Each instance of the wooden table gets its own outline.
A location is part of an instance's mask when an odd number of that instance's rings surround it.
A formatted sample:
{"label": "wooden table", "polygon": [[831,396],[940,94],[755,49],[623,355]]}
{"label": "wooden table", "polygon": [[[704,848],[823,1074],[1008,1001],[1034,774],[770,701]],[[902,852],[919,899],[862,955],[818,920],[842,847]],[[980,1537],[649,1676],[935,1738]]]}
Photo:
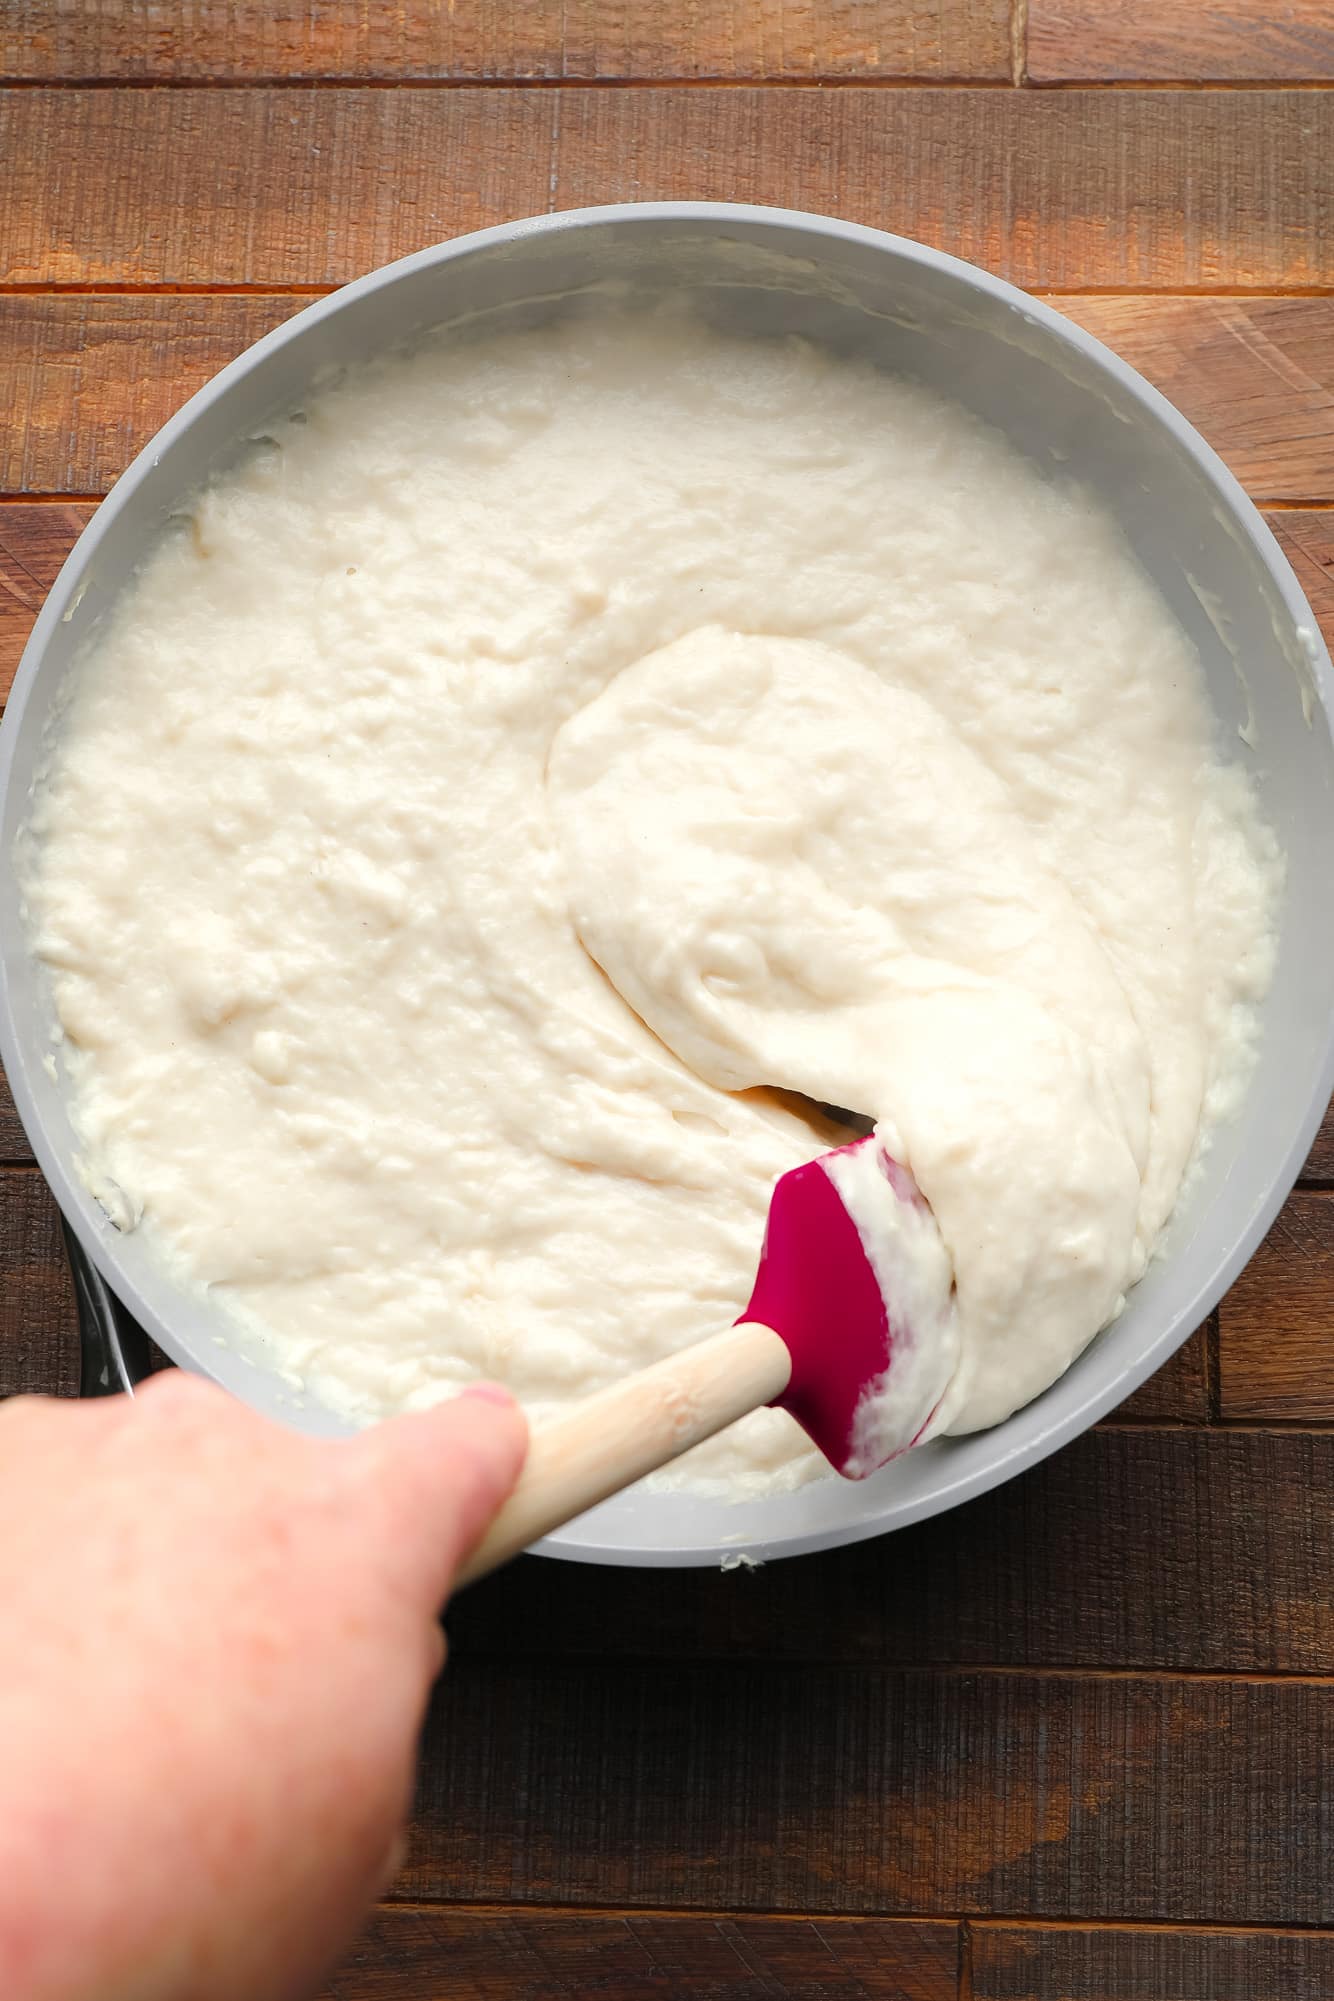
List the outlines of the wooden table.
{"label": "wooden table", "polygon": [[[454,1661],[429,1723],[411,1861],[330,1994],[335,1997],[821,1997],[823,2001],[1324,2001],[1334,1993],[1334,1129],[1328,1124],[1302,1182],[1250,1272],[1174,1363],[1105,1425],[999,1494],[878,1544],[746,1575],[583,1572],[530,1560],[469,1596],[451,1617]],[[481,223],[587,202],[690,194],[822,209],[924,238],[1032,287],[1120,350],[1195,419],[1264,506],[1334,637],[1334,92],[1333,0],[775,0],[4,0],[0,44],[0,671],[9,676],[38,601],[78,529],[140,441],[227,359],[306,300],[395,255]],[[72,1307],[51,1205],[9,1109],[0,1115],[0,1389],[73,1389]]]}

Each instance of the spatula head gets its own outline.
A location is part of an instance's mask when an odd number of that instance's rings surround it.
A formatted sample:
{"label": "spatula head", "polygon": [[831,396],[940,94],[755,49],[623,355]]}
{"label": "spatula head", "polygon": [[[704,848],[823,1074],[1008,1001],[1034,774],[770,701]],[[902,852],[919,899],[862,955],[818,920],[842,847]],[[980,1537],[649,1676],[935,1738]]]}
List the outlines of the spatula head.
{"label": "spatula head", "polygon": [[786,1173],[774,1188],[755,1287],[742,1320],[760,1322],[777,1332],[792,1354],[792,1379],[777,1404],[797,1420],[838,1471],[851,1479],[864,1477],[922,1438],[936,1416],[958,1359],[951,1262],[931,1211],[908,1173],[874,1134]]}

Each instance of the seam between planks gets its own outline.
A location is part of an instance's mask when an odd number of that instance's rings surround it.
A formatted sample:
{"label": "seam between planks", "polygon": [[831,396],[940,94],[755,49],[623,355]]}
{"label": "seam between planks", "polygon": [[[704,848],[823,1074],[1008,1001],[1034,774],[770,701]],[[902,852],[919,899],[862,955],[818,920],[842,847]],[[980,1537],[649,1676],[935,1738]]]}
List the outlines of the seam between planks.
{"label": "seam between planks", "polygon": [[123,281],[6,281],[0,278],[0,293],[14,297],[251,297],[260,296],[325,298],[343,287],[336,284],[263,281],[149,282]]}
{"label": "seam between planks", "polygon": [[1130,1683],[1188,1688],[1224,1686],[1231,1688],[1334,1688],[1334,1674],[1292,1670],[1162,1668],[1136,1665],[1124,1666],[923,1661],[906,1661],[837,1655],[794,1658],[710,1653],[609,1655],[606,1651],[512,1652],[477,1644],[454,1656],[453,1671],[457,1674],[461,1665],[510,1679],[526,1678],[534,1668],[565,1676],[593,1662],[641,1672],[722,1671],[738,1676],[759,1670],[786,1678],[825,1676],[834,1668],[854,1680],[928,1678],[933,1681],[1025,1680],[1037,1682]]}
{"label": "seam between planks", "polygon": [[1334,1940],[1334,1929],[1314,1921],[1261,1920],[1241,1925],[1215,1921],[1068,1916],[1054,1917],[1022,1912],[990,1913],[976,1910],[873,1913],[821,1910],[802,1911],[761,1906],[743,1908],[685,1903],[680,1904],[606,1905],[591,1903],[516,1902],[513,1898],[489,1900],[428,1899],[417,1893],[399,1898],[391,1894],[381,1899],[376,1909],[391,1913],[453,1914],[493,1918],[506,1911],[529,1917],[628,1920],[699,1916],[743,1922],[756,1919],[795,1925],[817,1923],[836,1925],[950,1925],[1019,1930],[1033,1929],[1076,1932],[1091,1930],[1134,1933],[1177,1932],[1198,1936],[1239,1937],[1296,1934],[1309,1938]]}
{"label": "seam between planks", "polygon": [[[816,72],[778,76],[761,73],[734,76],[662,75],[591,76],[502,74],[455,77],[429,73],[397,76],[296,74],[275,72],[242,77],[199,75],[147,77],[69,76],[35,77],[0,74],[0,90],[113,90],[142,92],[181,90],[240,91],[262,89],[350,91],[407,89],[444,91],[497,90],[698,90],[769,89],[952,91],[960,89],[1012,92],[1017,86],[1017,77],[960,74],[914,75]],[[1173,93],[1319,92],[1334,89],[1330,79],[1260,77],[1241,79],[1070,79],[1035,83],[1024,73],[1021,86],[1026,92],[1052,94],[1074,90],[1107,95],[1125,91]]]}
{"label": "seam between planks", "polygon": [[[303,75],[280,73],[240,77],[186,76],[158,77],[87,77],[33,78],[0,74],[0,90],[70,91],[111,90],[144,92],[179,90],[247,91],[254,90],[391,91],[401,89],[466,92],[476,90],[614,91],[619,90],[832,90],[843,89],[949,91],[961,89],[1009,92],[1015,87],[1009,76],[864,74],[811,72],[795,75],[698,76],[694,75],[562,76],[501,74],[453,77],[429,73],[403,76]],[[1261,86],[1277,90],[1307,86],[1271,83]],[[1090,84],[1082,88],[1109,89],[1120,85]]]}

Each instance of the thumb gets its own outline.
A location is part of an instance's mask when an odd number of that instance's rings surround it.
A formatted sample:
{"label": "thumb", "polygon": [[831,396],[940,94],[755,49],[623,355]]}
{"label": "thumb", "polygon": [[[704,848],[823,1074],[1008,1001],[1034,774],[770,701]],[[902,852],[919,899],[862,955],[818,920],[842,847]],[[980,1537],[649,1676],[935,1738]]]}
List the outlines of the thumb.
{"label": "thumb", "polygon": [[385,1517],[385,1531],[409,1571],[413,1589],[420,1589],[433,1611],[444,1602],[459,1563],[480,1538],[517,1480],[527,1449],[527,1424],[518,1403],[499,1385],[481,1383],[426,1411],[395,1416],[364,1432],[348,1449],[362,1460],[357,1473],[375,1493]]}

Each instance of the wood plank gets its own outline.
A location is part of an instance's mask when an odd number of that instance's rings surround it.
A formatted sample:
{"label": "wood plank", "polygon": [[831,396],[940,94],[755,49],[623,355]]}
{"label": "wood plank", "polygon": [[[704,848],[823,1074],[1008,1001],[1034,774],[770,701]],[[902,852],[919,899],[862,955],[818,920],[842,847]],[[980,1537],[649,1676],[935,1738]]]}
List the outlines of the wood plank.
{"label": "wood plank", "polygon": [[728,1915],[586,1914],[581,1912],[388,1907],[376,1912],[362,1939],[324,1991],[320,2001],[558,2001],[643,2001],[644,1994],[660,1992],[674,2001],[956,2001],[959,1927],[948,1922],[749,1917]]}
{"label": "wood plank", "polygon": [[1102,1422],[1111,1426],[1129,1421],[1171,1420],[1188,1423],[1206,1423],[1210,1417],[1209,1356],[1210,1322],[1206,1322],[1155,1374]]}
{"label": "wood plank", "polygon": [[2,1069],[0,1069],[0,1166],[29,1162],[32,1156]]}
{"label": "wood plank", "polygon": [[169,296],[122,298],[0,296],[0,408],[23,410],[25,423],[0,428],[0,493],[88,494],[105,490],[173,411],[232,357],[301,307],[303,301],[290,295],[222,298]]}
{"label": "wood plank", "polygon": [[[0,264],[2,282],[333,285],[427,242],[550,206],[566,94],[547,90],[271,89],[248,90],[0,90],[0,209],[7,215]],[[98,159],[96,175],[79,170],[88,158]]]}
{"label": "wood plank", "polygon": [[997,1925],[983,1922],[972,1927],[971,1968],[973,2001],[1314,2001],[1334,1993],[1334,1937],[1326,1933],[1137,1930]]}
{"label": "wood plank", "polygon": [[1334,1437],[1150,1429],[1092,1432],[1031,1472],[973,1503],[879,1541],[749,1571],[629,1572],[531,1559],[465,1593],[450,1609],[448,1624],[456,1660],[501,1663],[528,1656],[740,1661],[746,1658],[895,1666],[988,1666],[1334,1673],[1334,1607],[1327,1585],[1334,1561]]}
{"label": "wood plank", "polygon": [[1281,7],[1268,0],[1227,0],[1202,5],[1202,0],[1027,0],[1026,79],[1038,84],[1111,81],[1328,81],[1334,78],[1334,13],[1327,0],[1285,0]]}
{"label": "wood plank", "polygon": [[[1270,514],[1269,522],[1324,633],[1327,645],[1334,649],[1334,510],[1290,508]],[[1329,444],[1330,455],[1334,458],[1334,433],[1332,429]]]}
{"label": "wood plank", "polygon": [[1334,1105],[1332,1105],[1325,1118],[1318,1133],[1304,1170],[1304,1179],[1323,1182],[1334,1180]]}
{"label": "wood plank", "polygon": [[1063,298],[1051,302],[1120,354],[1157,386],[1201,431],[1255,498],[1273,500],[1329,499],[1334,490],[1334,301],[1323,298],[1216,299]]}
{"label": "wood plank", "polygon": [[152,0],[125,0],[95,9],[61,0],[10,0],[0,34],[0,76],[43,80],[328,79],[763,79],[860,77],[1006,78],[1010,77],[1009,0],[935,0],[929,9],[908,0],[700,0],[672,6],[664,0],[571,0],[450,0],[450,5],[368,6],[361,0],[201,0],[184,9]]}
{"label": "wood plank", "polygon": [[1334,1194],[1303,1191],[1291,1196],[1262,1247],[1220,1307],[1220,1395],[1224,1418],[1252,1421],[1293,1420],[1303,1422],[1334,1420]]}
{"label": "wood plank", "polygon": [[30,1169],[0,1170],[0,1398],[22,1392],[69,1395],[77,1393],[79,1365],[73,1292],[61,1245],[56,1208],[40,1176]]}
{"label": "wood plank", "polygon": [[[0,503],[0,705],[7,699],[24,645],[43,601],[79,533],[95,511],[92,505]],[[4,1144],[7,1096],[0,1084],[0,1149]]]}
{"label": "wood plank", "polygon": [[1334,1870],[1323,1775],[1334,1752],[1334,1706],[1327,1686],[1303,1683],[803,1669],[748,1660],[719,1667],[593,1661],[565,1664],[541,1656],[525,1669],[456,1661],[429,1714],[411,1850],[399,1887],[410,1898],[639,1908],[679,1905],[860,1915],[1020,1912],[1036,1916],[1301,1925],[1328,1923],[1334,1908]]}
{"label": "wood plank", "polygon": [[9,284],[332,285],[400,253],[487,221],[589,202],[686,196],[755,201],[834,212],[932,242],[1031,286],[1156,290],[1201,287],[1258,290],[1334,285],[1334,233],[1327,229],[1334,98],[1305,91],[1104,91],[1040,93],[987,89],[406,89],[85,90],[0,92],[0,197],[10,221],[0,252],[0,278]]}
{"label": "wood plank", "polygon": [[[0,296],[0,406],[25,409],[26,423],[0,430],[0,494],[87,494],[104,491],[166,416],[240,351],[306,302],[283,293],[242,296]],[[1177,402],[1260,500],[1334,500],[1334,299],[1283,298],[1252,300],[1063,297],[1052,302],[1117,350]],[[1283,517],[1306,547],[1291,543],[1303,581],[1334,634],[1330,591],[1316,589],[1328,532],[1313,509],[1309,523]]]}

